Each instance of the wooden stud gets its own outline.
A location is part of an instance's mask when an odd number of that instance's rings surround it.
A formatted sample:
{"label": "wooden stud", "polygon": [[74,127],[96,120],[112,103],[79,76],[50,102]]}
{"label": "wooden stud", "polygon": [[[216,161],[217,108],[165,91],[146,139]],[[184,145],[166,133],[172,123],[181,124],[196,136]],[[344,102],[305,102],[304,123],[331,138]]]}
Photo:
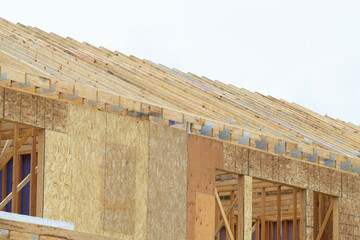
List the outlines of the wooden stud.
{"label": "wooden stud", "polygon": [[36,129],[33,128],[32,131],[32,141],[31,150],[30,177],[30,215],[32,216],[36,216],[36,176],[35,172],[36,164]]}
{"label": "wooden stud", "polygon": [[277,239],[281,239],[281,186],[278,186],[277,189]]}
{"label": "wooden stud", "polygon": [[286,219],[284,222],[284,240],[288,240],[288,222]]}
{"label": "wooden stud", "polygon": [[45,130],[39,130],[38,133],[38,157],[37,178],[37,185],[36,190],[37,188],[36,201],[36,216],[39,217],[43,217],[43,205],[44,177],[44,157],[45,153],[44,149],[45,141]]}
{"label": "wooden stud", "polygon": [[295,187],[293,190],[293,240],[296,240],[297,238],[297,190]]}
{"label": "wooden stud", "polygon": [[19,126],[16,124],[14,124],[14,135],[13,154],[13,169],[12,188],[13,197],[12,200],[12,206],[11,208],[13,213],[19,213],[18,205],[18,201],[17,186],[19,182],[19,165],[18,146],[19,130]]}
{"label": "wooden stud", "polygon": [[332,201],[333,203],[333,211],[332,215],[333,225],[333,240],[338,240],[339,238],[339,198],[335,197],[334,197]]}
{"label": "wooden stud", "polygon": [[299,237],[300,240],[305,240],[306,230],[306,190],[300,190],[300,214]]}
{"label": "wooden stud", "polygon": [[274,236],[274,228],[273,230],[274,226],[272,220],[270,223],[270,240],[271,240],[275,239],[273,238]]}
{"label": "wooden stud", "polygon": [[256,240],[260,240],[260,220],[258,219],[257,218],[256,223],[255,238]]}
{"label": "wooden stud", "polygon": [[265,203],[265,187],[262,188],[261,199],[261,239],[264,240],[265,240],[265,232],[266,226],[265,228],[266,223],[265,225],[266,220],[265,215],[266,208]]}

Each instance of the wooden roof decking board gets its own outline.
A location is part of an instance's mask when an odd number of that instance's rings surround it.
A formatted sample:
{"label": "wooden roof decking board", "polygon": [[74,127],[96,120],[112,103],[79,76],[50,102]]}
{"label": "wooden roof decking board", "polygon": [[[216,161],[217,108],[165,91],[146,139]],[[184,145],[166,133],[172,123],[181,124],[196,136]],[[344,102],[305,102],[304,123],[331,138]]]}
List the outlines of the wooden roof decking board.
{"label": "wooden roof decking board", "polygon": [[[185,117],[187,122],[191,122],[197,134],[206,121],[213,124],[213,137],[219,137],[218,131],[224,131],[226,126],[230,127],[231,137],[230,141],[237,142],[237,137],[242,136],[245,131],[250,133],[250,146],[255,147],[255,140],[261,141],[263,137],[267,137],[270,152],[274,152],[274,146],[278,145],[280,141],[286,141],[289,149],[297,150],[297,146],[301,146],[305,154],[313,154],[314,149],[318,150],[320,159],[330,158],[333,153],[337,162],[347,162],[347,158],[351,158],[354,165],[359,165],[360,159],[356,153],[360,151],[360,142],[359,127],[317,114],[300,106],[270,97],[255,93],[190,73],[186,73],[131,56],[127,56],[116,51],[111,51],[103,47],[96,47],[86,43],[81,43],[71,38],[64,38],[53,33],[47,33],[39,29],[18,24],[13,24],[1,18],[0,25],[0,65],[5,68],[11,68],[33,77],[36,88],[34,92],[40,95],[43,87],[40,82],[36,82],[36,76],[51,78],[50,82],[69,83],[79,97],[86,101],[82,103],[98,102],[94,107],[109,110],[106,105],[120,106],[120,102],[134,110],[142,111],[143,106],[154,106],[159,114],[166,113],[165,119],[180,122]],[[54,96],[67,102],[67,99],[58,95]],[[181,124],[172,126],[186,130]],[[10,83],[9,87],[17,87]],[[133,102],[128,106],[128,101]]]}

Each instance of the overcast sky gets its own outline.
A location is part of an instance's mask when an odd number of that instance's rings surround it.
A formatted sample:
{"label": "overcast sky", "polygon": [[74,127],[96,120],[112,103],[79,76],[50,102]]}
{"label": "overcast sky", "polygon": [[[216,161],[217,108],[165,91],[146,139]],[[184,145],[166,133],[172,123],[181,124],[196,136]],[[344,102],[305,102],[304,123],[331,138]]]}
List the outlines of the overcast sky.
{"label": "overcast sky", "polygon": [[319,113],[324,114],[360,125],[360,0],[318,1],[314,0],[292,1],[287,0],[215,1],[170,1],[106,0],[98,1],[88,0],[84,1],[74,0],[49,1],[41,0],[1,1],[1,17],[13,22],[37,27],[48,32],[53,32],[65,37],[69,36],[80,41],[85,41],[97,46],[103,46],[112,50],[116,50],[187,72],[232,84],[249,90],[295,102]]}

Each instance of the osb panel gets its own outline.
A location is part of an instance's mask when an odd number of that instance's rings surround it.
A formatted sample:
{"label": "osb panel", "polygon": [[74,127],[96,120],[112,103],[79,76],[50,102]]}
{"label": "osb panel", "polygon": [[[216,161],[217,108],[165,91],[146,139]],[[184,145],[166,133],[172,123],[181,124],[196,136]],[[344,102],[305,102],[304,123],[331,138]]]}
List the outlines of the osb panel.
{"label": "osb panel", "polygon": [[[194,221],[195,229],[195,239],[198,240],[205,240],[212,239],[214,235],[215,227],[215,197],[212,195],[205,194],[203,193],[197,192],[195,198],[196,198],[195,205],[195,223]],[[176,239],[184,239],[182,238],[173,238]]]}
{"label": "osb panel", "polygon": [[68,107],[69,104],[64,102],[58,101],[54,101],[53,116],[53,130],[62,132],[66,132],[67,119]]}
{"label": "osb panel", "polygon": [[297,173],[297,162],[298,161],[286,158],[285,159],[284,161],[285,165],[285,177],[284,182],[288,184],[296,186],[298,184]]}
{"label": "osb panel", "polygon": [[279,156],[273,156],[273,164],[272,175],[273,173],[272,179],[275,181],[280,181],[279,178],[280,165],[279,164]]}
{"label": "osb panel", "polygon": [[285,183],[286,177],[286,173],[285,162],[286,158],[282,156],[279,156],[278,161],[279,166],[278,171],[279,175],[278,179],[279,179],[278,181],[283,183],[284,181]]}
{"label": "osb panel", "polygon": [[272,174],[273,166],[273,158],[271,154],[269,154],[261,152],[260,154],[261,160],[261,175],[263,179],[269,180],[273,180],[273,172]]}
{"label": "osb panel", "polygon": [[26,124],[32,125],[36,125],[37,107],[37,99],[38,97],[34,95],[22,93],[21,106],[21,116],[20,121]]}
{"label": "osb panel", "polygon": [[132,235],[134,234],[134,227],[135,197],[135,182],[136,152],[136,148],[132,146],[124,146],[117,144],[107,144],[106,149],[105,183],[104,198],[104,231],[123,233],[123,234]]}
{"label": "osb panel", "polygon": [[187,185],[188,189],[198,192],[214,195],[215,181],[215,167],[221,163],[220,167],[217,168],[222,168],[223,148],[222,142],[216,141],[198,136],[188,135],[188,166],[187,177],[188,181]]}
{"label": "osb panel", "polygon": [[187,185],[187,136],[186,132],[157,124],[150,123],[150,140],[149,144],[150,148],[149,168],[148,207],[148,239],[186,239],[186,205],[187,197],[186,193]]}
{"label": "osb panel", "polygon": [[261,177],[261,158],[260,151],[255,150],[251,149],[249,149],[249,175],[255,177]]}
{"label": "osb panel", "polygon": [[309,189],[315,191],[319,191],[320,173],[319,175],[320,171],[319,166],[317,166],[313,164],[309,164]]}
{"label": "osb panel", "polygon": [[[136,157],[135,172],[131,179],[128,179],[124,176],[121,177],[123,184],[127,184],[135,179],[135,186],[132,190],[136,192],[134,196],[135,211],[131,213],[134,220],[134,226],[129,226],[130,222],[126,226],[134,229],[133,239],[147,239],[147,215],[148,207],[147,209],[148,197],[148,170],[149,148],[149,122],[140,120],[133,118],[109,113],[107,116],[106,145],[116,144],[136,149]],[[108,235],[119,236],[120,231],[116,232],[109,232]],[[116,219],[114,215],[114,220],[118,219],[122,216],[119,214]]]}
{"label": "osb panel", "polygon": [[320,189],[319,191],[323,193],[330,194],[331,179],[330,170],[326,168],[322,167],[320,167]]}
{"label": "osb panel", "polygon": [[12,121],[19,122],[20,120],[20,109],[21,97],[21,93],[17,91],[10,89],[5,89],[5,94],[4,113],[4,119],[10,120]]}
{"label": "osb panel", "polygon": [[[4,117],[5,119],[30,125],[57,131],[62,132],[66,132],[68,111],[68,103],[63,102],[45,98],[27,93],[20,92],[15,90],[2,88],[0,86],[0,103],[3,108],[1,108],[0,117]],[[4,112],[4,115],[1,113]]]}
{"label": "osb panel", "polygon": [[46,130],[45,130],[45,147],[44,192],[44,210],[43,214],[44,218],[47,218],[56,220],[73,222],[74,220],[73,213],[75,205],[73,203],[73,181],[72,176],[73,170],[72,163],[73,165],[70,149],[70,140],[67,134]]}
{"label": "osb panel", "polygon": [[[63,220],[73,222],[76,230],[98,234],[102,234],[103,230],[102,226],[103,208],[104,177],[105,139],[106,113],[101,112],[93,109],[75,105],[69,105],[69,113],[68,122],[70,129],[67,135],[47,130],[45,132],[46,137],[45,144],[45,172],[44,217],[59,220]],[[57,211],[52,209],[59,208],[61,209]],[[58,193],[64,191],[65,187],[65,193]]]}
{"label": "osb panel", "polygon": [[348,185],[349,187],[348,180],[348,176],[349,174],[343,172],[342,174],[341,172],[342,177],[342,181],[341,179],[342,185],[342,198],[348,198],[348,192],[349,188]]}
{"label": "osb panel", "polygon": [[[45,124],[45,112],[46,110],[45,105],[46,99],[39,96],[37,105],[38,105],[37,109],[37,113],[36,126],[44,128]],[[67,122],[67,117],[65,119]]]}
{"label": "osb panel", "polygon": [[224,143],[223,146],[223,169],[228,171],[235,172],[236,170],[236,163],[237,159],[240,159],[240,153],[241,152],[237,151],[236,145],[227,143]]}
{"label": "osb panel", "polygon": [[236,145],[235,144],[239,157],[236,159],[235,164],[236,171],[237,173],[248,174],[248,167],[249,157],[249,150],[246,148]]}
{"label": "osb panel", "polygon": [[54,104],[54,100],[49,99],[45,99],[45,112],[44,123],[44,127],[48,129],[52,129],[53,127],[53,118]]}
{"label": "osb panel", "polygon": [[309,164],[305,162],[301,161],[299,161],[298,164],[298,186],[302,187],[303,188],[308,188],[309,182]]}

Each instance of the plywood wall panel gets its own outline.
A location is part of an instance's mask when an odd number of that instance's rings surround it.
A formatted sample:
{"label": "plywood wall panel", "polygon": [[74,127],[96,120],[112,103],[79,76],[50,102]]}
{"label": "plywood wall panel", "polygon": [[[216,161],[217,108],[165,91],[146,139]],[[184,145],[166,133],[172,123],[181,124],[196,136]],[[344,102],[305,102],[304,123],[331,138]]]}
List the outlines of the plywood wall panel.
{"label": "plywood wall panel", "polygon": [[53,116],[53,130],[56,131],[62,132],[66,132],[67,120],[68,106],[69,104],[64,102],[58,101],[54,101]]}
{"label": "plywood wall panel", "polygon": [[135,184],[136,180],[135,176],[136,164],[136,148],[132,146],[125,146],[117,144],[107,144],[106,149],[106,162],[104,200],[104,231],[121,233],[129,235],[133,235],[135,231],[135,217],[133,213],[135,212]]}
{"label": "plywood wall panel", "polygon": [[248,174],[249,166],[249,150],[246,148],[236,145],[236,148],[239,154],[239,157],[235,159],[236,165],[235,163],[236,171],[237,173],[246,174]]}
{"label": "plywood wall panel", "polygon": [[219,165],[223,163],[223,147],[222,142],[216,141],[198,136],[188,135],[188,149],[187,190],[187,212],[186,239],[211,239],[214,234],[215,212],[215,198],[214,194],[215,186],[215,168],[221,168]]}
{"label": "plywood wall panel", "polygon": [[[45,103],[46,99],[41,97],[38,98],[37,107],[37,112],[36,123],[35,125],[39,127],[44,128],[45,126]],[[67,115],[65,118],[66,122],[67,120]]]}
{"label": "plywood wall panel", "polygon": [[201,192],[212,195],[214,194],[215,182],[215,167],[218,163],[222,164],[223,152],[223,147],[221,142],[215,141],[211,139],[204,138],[199,136],[189,135],[188,138],[188,170],[187,174],[188,182],[188,189],[198,192]]}
{"label": "plywood wall panel", "polygon": [[320,168],[319,174],[320,174],[320,192],[328,194],[330,194],[331,180],[330,170],[327,168]]}
{"label": "plywood wall panel", "polygon": [[272,174],[273,166],[273,156],[269,154],[261,152],[260,154],[261,162],[261,177],[268,180],[273,180],[273,172]]}
{"label": "plywood wall panel", "polygon": [[272,179],[275,181],[279,181],[279,173],[280,169],[279,160],[279,156],[273,156],[273,168],[272,172],[273,174]]}
{"label": "plywood wall panel", "polygon": [[318,166],[311,164],[309,164],[309,189],[315,191],[319,191],[320,171],[320,170]]}
{"label": "plywood wall panel", "polygon": [[4,113],[4,119],[11,120],[11,121],[20,122],[20,113],[21,93],[17,91],[9,89],[5,89],[5,94]]}
{"label": "plywood wall panel", "polygon": [[236,163],[236,160],[240,158],[240,154],[237,148],[236,149],[236,145],[228,143],[224,143],[223,146],[223,169],[231,172],[235,172],[236,171],[235,167]]}
{"label": "plywood wall panel", "polygon": [[74,183],[72,178],[73,170],[73,158],[71,157],[70,146],[70,139],[66,134],[48,130],[45,130],[45,153],[44,186],[44,217],[47,218],[56,220],[73,222],[74,218],[73,213],[75,205],[73,202],[73,193],[72,188]]}
{"label": "plywood wall panel", "polygon": [[186,193],[187,185],[187,136],[186,132],[157,124],[150,123],[150,150],[149,166],[148,209],[148,239],[186,239],[186,205],[187,197]]}
{"label": "plywood wall panel", "polygon": [[[66,134],[48,130],[45,131],[45,168],[44,217],[57,220],[66,220],[74,223],[76,230],[99,234],[103,233],[103,224],[102,220],[103,214],[104,171],[105,147],[105,137],[106,113],[75,105],[70,105],[69,109],[68,122],[71,130]],[[92,135],[93,131],[97,133]]]}
{"label": "plywood wall panel", "polygon": [[256,150],[252,149],[249,149],[249,175],[252,176],[257,177],[261,177],[261,159],[260,152]]}
{"label": "plywood wall panel", "polygon": [[[125,210],[112,216],[112,219],[107,219],[107,221],[115,221],[121,219],[122,217],[135,219],[130,228],[134,228],[133,235],[124,234],[120,230],[116,231],[105,231],[105,234],[128,239],[148,239],[147,235],[148,189],[148,171],[149,149],[149,122],[140,120],[133,118],[109,113],[107,116],[106,133],[106,146],[111,145],[115,146],[120,144],[123,148],[134,149],[136,157],[134,173],[131,177],[128,174],[120,176],[119,182],[123,184],[133,184],[135,183],[130,181],[136,181],[132,190],[134,194],[131,199],[123,199],[124,204],[129,204],[130,207],[134,206],[134,211],[130,212]],[[111,168],[111,165],[107,164],[109,159],[106,158],[106,169]],[[125,191],[129,191],[128,189],[124,189]],[[127,233],[131,233],[129,230]],[[130,214],[131,216],[125,215]]]}
{"label": "plywood wall panel", "polygon": [[292,159],[285,158],[284,162],[285,166],[285,181],[283,181],[287,184],[297,186],[298,182],[297,175],[297,161],[292,160]]}
{"label": "plywood wall panel", "polygon": [[20,121],[26,124],[32,125],[32,126],[36,125],[37,109],[37,101],[38,97],[34,95],[22,93],[21,104],[21,114]]}
{"label": "plywood wall panel", "polygon": [[[195,239],[204,240],[212,239],[214,235],[215,231],[215,199],[213,195],[206,194],[199,192],[197,192],[195,198],[196,198],[195,203],[195,224],[194,222],[195,228]],[[177,238],[180,239],[184,239],[182,238]]]}
{"label": "plywood wall panel", "polygon": [[48,129],[52,129],[53,127],[54,104],[54,100],[49,99],[45,99],[45,110],[44,123],[44,127]]}
{"label": "plywood wall panel", "polygon": [[298,164],[298,185],[303,188],[308,188],[309,182],[309,164],[305,162],[299,161]]}

